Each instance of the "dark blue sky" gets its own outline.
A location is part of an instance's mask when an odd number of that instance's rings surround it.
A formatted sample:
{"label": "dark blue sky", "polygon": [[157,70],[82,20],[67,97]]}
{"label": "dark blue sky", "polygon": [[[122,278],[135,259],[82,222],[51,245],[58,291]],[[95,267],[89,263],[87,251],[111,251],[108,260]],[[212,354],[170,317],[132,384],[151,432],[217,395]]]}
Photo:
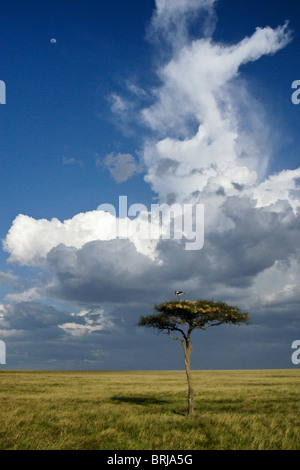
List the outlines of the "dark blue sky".
{"label": "dark blue sky", "polygon": [[[0,80],[6,83],[6,105],[0,105],[0,190],[1,212],[0,237],[7,242],[0,254],[0,338],[7,342],[7,368],[179,368],[179,359],[173,360],[174,347],[165,342],[165,360],[152,351],[155,341],[149,332],[137,332],[134,325],[139,315],[150,312],[154,303],[170,298],[174,289],[184,287],[190,298],[207,297],[239,304],[254,315],[253,327],[237,332],[211,332],[206,337],[206,348],[213,348],[205,361],[195,358],[195,368],[291,367],[290,346],[298,333],[299,219],[298,215],[299,191],[297,187],[300,143],[299,136],[300,108],[291,102],[291,83],[300,78],[300,7],[297,1],[263,1],[211,0],[210,9],[201,9],[202,0],[182,0],[183,11],[172,10],[164,0],[87,0],[37,1],[1,0]],[[188,253],[170,243],[158,247],[158,264],[125,241],[123,245],[114,240],[102,244],[103,237],[92,236],[96,222],[93,215],[99,204],[110,203],[117,206],[120,195],[127,195],[129,203],[151,204],[166,201],[191,202],[194,197],[207,208],[206,243],[200,252]],[[206,147],[197,134],[199,126],[206,130],[210,144]],[[286,33],[276,30],[287,21]],[[262,29],[261,37],[254,36],[257,27]],[[233,351],[228,340],[236,338]],[[217,108],[207,105],[209,96]],[[235,71],[230,59],[238,61]],[[241,43],[249,40],[243,51]],[[61,325],[72,324],[71,330]]]}

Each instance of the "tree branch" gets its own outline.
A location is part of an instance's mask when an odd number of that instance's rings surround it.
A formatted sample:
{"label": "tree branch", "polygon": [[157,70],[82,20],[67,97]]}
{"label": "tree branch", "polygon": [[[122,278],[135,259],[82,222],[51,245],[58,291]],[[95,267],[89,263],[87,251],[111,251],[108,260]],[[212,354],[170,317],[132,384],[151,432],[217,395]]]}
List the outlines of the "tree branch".
{"label": "tree branch", "polygon": [[218,326],[224,323],[225,322],[221,321],[217,323],[208,324],[207,326],[203,327],[199,327],[200,329],[205,330],[209,328],[210,327],[214,326]]}
{"label": "tree branch", "polygon": [[176,337],[172,336],[170,332],[168,332],[168,334],[170,337],[171,338],[175,340],[179,340],[180,341],[184,344],[184,339],[179,337]]}
{"label": "tree branch", "polygon": [[[177,331],[181,333],[185,341],[187,341],[187,337],[184,331],[181,329],[174,326],[169,326],[165,328],[167,331],[170,337],[170,331]],[[177,338],[180,339],[182,338]],[[174,337],[173,339],[175,339]]]}

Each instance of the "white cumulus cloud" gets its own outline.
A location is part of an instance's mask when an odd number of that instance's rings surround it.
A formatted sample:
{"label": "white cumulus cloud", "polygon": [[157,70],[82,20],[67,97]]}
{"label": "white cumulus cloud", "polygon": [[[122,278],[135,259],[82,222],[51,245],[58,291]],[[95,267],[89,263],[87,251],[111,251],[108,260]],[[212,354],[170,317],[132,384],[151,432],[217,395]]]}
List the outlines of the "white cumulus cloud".
{"label": "white cumulus cloud", "polygon": [[[117,236],[128,237],[133,242],[137,250],[149,256],[153,256],[157,241],[154,242],[145,238],[138,237],[135,230],[130,231],[130,219],[124,219],[125,222],[119,224],[119,219],[110,213],[99,210],[83,213],[79,213],[72,218],[62,222],[55,218],[50,220],[42,219],[37,220],[31,217],[21,214],[16,217],[3,243],[3,250],[11,254],[8,261],[22,265],[37,265],[42,262],[53,248],[61,244],[72,247],[79,248],[92,241],[114,240]],[[139,224],[147,227],[148,221],[140,217]]]}

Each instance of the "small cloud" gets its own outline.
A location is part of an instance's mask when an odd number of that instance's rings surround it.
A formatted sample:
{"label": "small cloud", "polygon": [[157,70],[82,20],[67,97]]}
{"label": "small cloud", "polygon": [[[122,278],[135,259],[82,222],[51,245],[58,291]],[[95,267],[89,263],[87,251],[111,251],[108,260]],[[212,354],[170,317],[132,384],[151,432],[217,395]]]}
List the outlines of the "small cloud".
{"label": "small cloud", "polygon": [[8,301],[11,302],[26,302],[33,301],[37,300],[41,298],[41,294],[39,293],[39,289],[35,287],[33,287],[24,292],[18,293],[6,294],[8,295],[4,298]]}
{"label": "small cloud", "polygon": [[16,276],[9,272],[8,273],[2,272],[0,272],[0,283],[8,283],[8,284],[16,282],[18,280],[18,276]]}
{"label": "small cloud", "polygon": [[[131,154],[111,153],[104,158],[102,162],[104,166],[108,169],[111,175],[118,183],[123,182],[127,180],[132,177],[135,173],[139,173],[141,171],[135,159]],[[95,164],[100,167],[100,161],[98,157]]]}
{"label": "small cloud", "polygon": [[112,328],[114,325],[112,321],[108,318],[107,318],[102,309],[92,309],[88,310],[84,310],[76,314],[71,314],[72,317],[74,317],[74,322],[68,322],[57,326],[62,329],[67,333],[73,336],[81,336],[81,335],[93,333]]}
{"label": "small cloud", "polygon": [[63,157],[63,161],[62,164],[65,165],[74,165],[79,164],[77,165],[83,166],[83,162],[79,160],[73,158],[69,158]]}
{"label": "small cloud", "polygon": [[58,42],[57,41],[55,38],[51,38],[50,41],[50,43],[54,44]]}
{"label": "small cloud", "polygon": [[129,81],[126,81],[126,85],[128,90],[134,95],[140,98],[148,96],[147,95],[147,94],[144,89],[143,89],[137,85]]}
{"label": "small cloud", "polygon": [[121,97],[115,93],[112,93],[110,97],[111,103],[111,108],[113,112],[118,114],[122,114],[127,111],[128,107],[128,103]]}

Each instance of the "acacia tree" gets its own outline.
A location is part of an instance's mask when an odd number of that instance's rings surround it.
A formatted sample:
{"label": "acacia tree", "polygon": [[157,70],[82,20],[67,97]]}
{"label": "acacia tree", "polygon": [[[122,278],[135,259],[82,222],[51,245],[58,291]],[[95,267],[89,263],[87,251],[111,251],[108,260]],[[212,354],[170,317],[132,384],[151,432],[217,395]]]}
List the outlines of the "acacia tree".
{"label": "acacia tree", "polygon": [[153,315],[141,316],[137,326],[144,326],[150,328],[155,328],[164,333],[169,335],[172,339],[180,341],[183,347],[185,368],[188,385],[188,414],[194,413],[194,392],[191,372],[190,369],[190,356],[192,351],[191,334],[194,329],[206,330],[210,327],[225,324],[235,324],[248,323],[248,314],[240,311],[239,307],[231,306],[223,302],[216,302],[199,299],[195,301],[168,301],[154,307],[158,313]]}

